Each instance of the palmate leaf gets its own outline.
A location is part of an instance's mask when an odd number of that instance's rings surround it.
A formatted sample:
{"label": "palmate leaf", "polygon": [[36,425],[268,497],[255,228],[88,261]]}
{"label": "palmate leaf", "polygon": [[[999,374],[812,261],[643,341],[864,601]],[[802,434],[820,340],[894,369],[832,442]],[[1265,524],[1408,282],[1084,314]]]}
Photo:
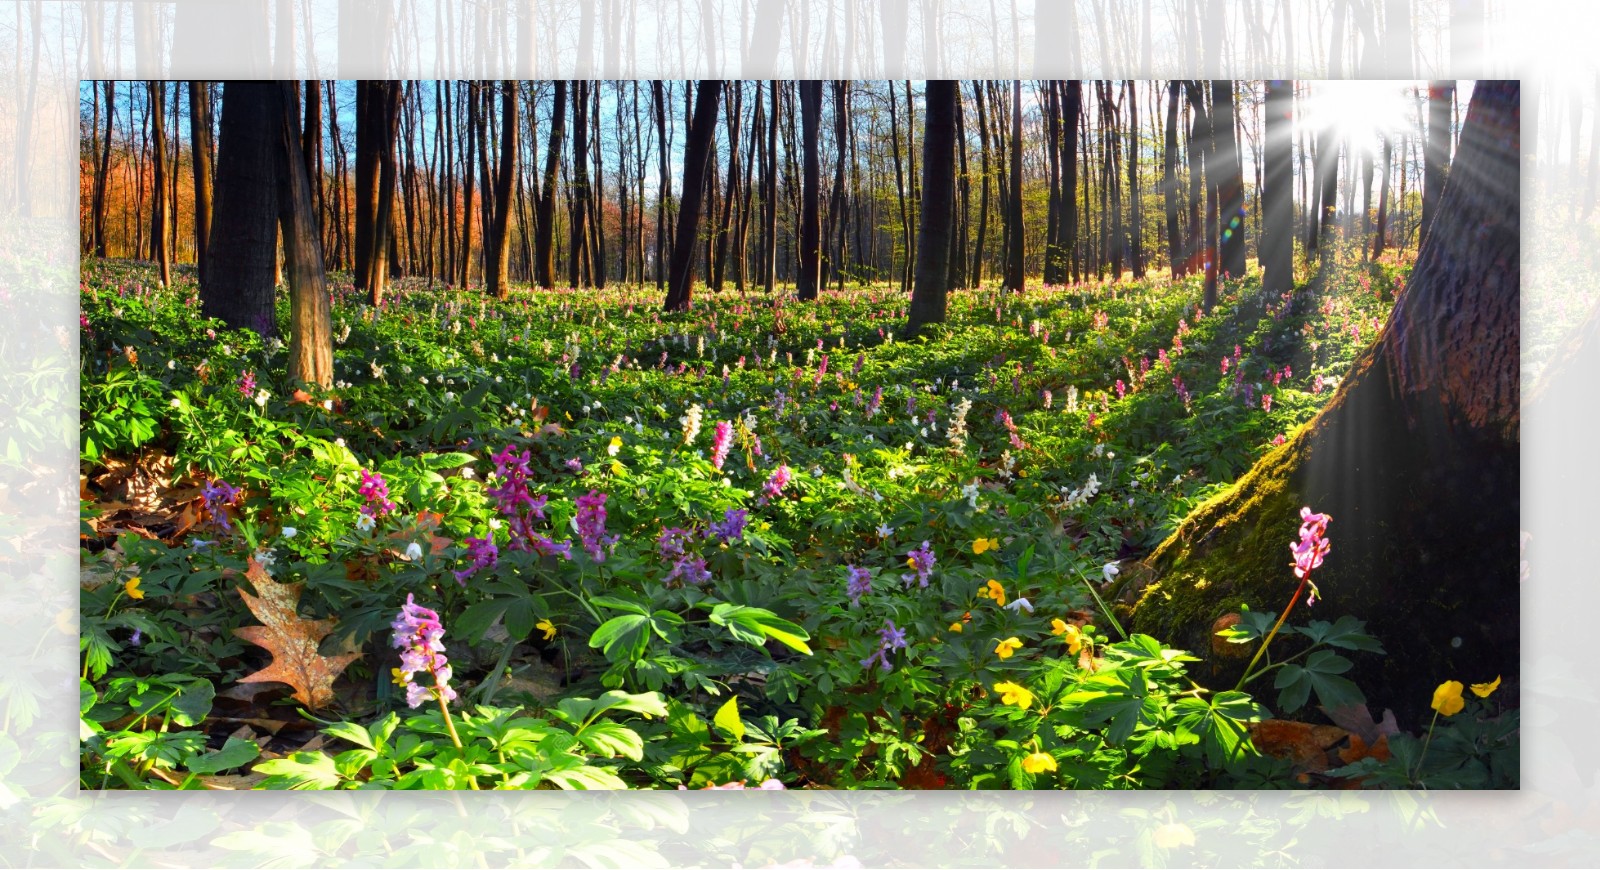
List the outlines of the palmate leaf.
{"label": "palmate leaf", "polygon": [[273,661],[267,668],[241,678],[238,682],[282,682],[294,688],[293,697],[310,709],[318,709],[333,700],[332,683],[347,666],[362,655],[358,652],[323,657],[318,651],[319,643],[334,627],[335,619],[307,620],[298,616],[297,607],[304,583],[280,584],[273,580],[261,564],[252,558],[248,564],[246,576],[260,595],[251,595],[241,586],[237,591],[249,609],[264,624],[238,628],[233,631],[238,637],[265,648],[273,655]]}
{"label": "palmate leaf", "polygon": [[1311,692],[1315,691],[1320,704],[1324,707],[1333,708],[1363,703],[1366,699],[1358,687],[1350,680],[1338,675],[1348,671],[1352,666],[1350,661],[1330,650],[1318,650],[1310,655],[1304,665],[1286,664],[1275,678],[1274,687],[1280,690],[1278,700],[1280,713],[1290,713],[1305,705]]}
{"label": "palmate leaf", "polygon": [[1147,724],[1155,722],[1160,713],[1159,699],[1149,696],[1145,675],[1140,669],[1130,667],[1110,671],[1085,680],[1081,687],[1062,699],[1061,706],[1068,709],[1076,708],[1082,724],[1089,727],[1110,722],[1104,738],[1112,745],[1121,745],[1141,723]]}
{"label": "palmate leaf", "polygon": [[1247,723],[1259,721],[1267,716],[1267,711],[1243,692],[1226,691],[1217,694],[1208,701],[1191,697],[1181,699],[1173,708],[1180,717],[1177,724],[1199,736],[1209,759],[1213,765],[1229,762],[1245,754],[1254,754],[1254,748],[1249,739]]}

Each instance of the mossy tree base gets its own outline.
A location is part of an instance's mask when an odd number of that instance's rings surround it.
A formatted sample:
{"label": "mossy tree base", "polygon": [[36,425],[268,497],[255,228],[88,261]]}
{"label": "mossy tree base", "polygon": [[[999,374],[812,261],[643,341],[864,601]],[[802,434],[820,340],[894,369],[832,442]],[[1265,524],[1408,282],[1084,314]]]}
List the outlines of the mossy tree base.
{"label": "mossy tree base", "polygon": [[[1132,628],[1191,650],[1208,661],[1197,670],[1212,689],[1232,688],[1246,660],[1215,655],[1210,634],[1215,620],[1242,607],[1281,612],[1296,588],[1289,545],[1296,541],[1302,505],[1330,515],[1331,554],[1312,577],[1326,598],[1307,610],[1303,596],[1289,622],[1357,616],[1386,647],[1388,656],[1351,652],[1356,669],[1350,673],[1375,708],[1392,707],[1414,725],[1427,707],[1433,688],[1446,679],[1481,682],[1516,674],[1519,648],[1518,595],[1519,452],[1516,446],[1447,430],[1439,419],[1409,429],[1387,390],[1387,367],[1380,355],[1370,350],[1329,406],[1228,490],[1199,507],[1145,562],[1152,576],[1131,612]],[[1268,678],[1250,687],[1270,707],[1275,697]],[[1280,659],[1296,650],[1292,637],[1275,641],[1272,653]]]}

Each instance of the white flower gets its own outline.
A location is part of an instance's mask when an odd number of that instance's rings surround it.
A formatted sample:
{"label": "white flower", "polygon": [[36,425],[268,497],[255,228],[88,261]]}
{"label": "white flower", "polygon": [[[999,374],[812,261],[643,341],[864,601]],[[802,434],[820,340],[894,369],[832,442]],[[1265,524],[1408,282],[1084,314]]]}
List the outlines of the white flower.
{"label": "white flower", "polygon": [[1105,583],[1110,583],[1120,572],[1120,568],[1116,562],[1109,562],[1104,565],[1102,571]]}
{"label": "white flower", "polygon": [[425,376],[420,376],[419,380],[422,385],[428,385],[430,380]]}
{"label": "white flower", "polygon": [[1027,598],[1018,598],[1005,606],[1005,609],[1020,613],[1025,610],[1029,614],[1034,613],[1034,608]]}
{"label": "white flower", "polygon": [[407,547],[405,551],[405,558],[409,561],[415,561],[421,559],[423,554],[420,544],[416,542],[411,542]]}
{"label": "white flower", "polygon": [[271,394],[265,389],[260,389],[255,398],[255,402],[260,408],[264,408]]}
{"label": "white flower", "polygon": [[819,466],[813,466],[810,470],[810,472],[814,478],[819,478],[824,475],[823,469]]}
{"label": "white flower", "polygon": [[178,398],[171,399],[170,406],[173,408],[181,408],[181,402]]}
{"label": "white flower", "polygon": [[176,365],[176,361],[169,359],[166,367],[170,370],[175,370]]}
{"label": "white flower", "polygon": [[275,563],[275,557],[271,551],[266,549],[262,549],[255,554],[255,561],[259,563],[264,569],[270,569]]}
{"label": "white flower", "polygon": [[1175,486],[1181,484],[1183,477],[1181,474],[1174,476],[1172,483]]}
{"label": "white flower", "polygon": [[357,528],[362,531],[369,531],[373,529],[375,525],[374,519],[370,515],[363,514],[358,517],[356,524]]}
{"label": "white flower", "polygon": [[407,398],[407,407],[410,408],[415,407],[415,399]]}
{"label": "white flower", "polygon": [[282,536],[287,539],[293,538],[297,533],[297,529],[293,527],[284,527],[281,531]]}
{"label": "white flower", "polygon": [[501,520],[497,518],[490,518],[488,521],[488,525],[491,530],[497,530],[502,527],[503,524]]}
{"label": "white flower", "polygon": [[880,524],[877,528],[876,533],[882,538],[886,539],[893,534],[894,529],[886,524]]}
{"label": "white flower", "polygon": [[475,478],[475,471],[470,467],[463,467],[460,473],[461,478],[468,480]]}
{"label": "white flower", "polygon": [[446,391],[444,396],[447,401],[455,401],[455,395],[453,391]]}
{"label": "white flower", "polygon": [[971,508],[976,509],[979,486],[975,479],[973,482],[961,488],[962,497],[966,499]]}
{"label": "white flower", "polygon": [[331,412],[333,409],[333,401],[330,399],[324,400],[323,405],[324,409]]}
{"label": "white flower", "polygon": [[339,447],[343,448],[347,445],[344,438],[340,437],[335,439],[335,445]]}

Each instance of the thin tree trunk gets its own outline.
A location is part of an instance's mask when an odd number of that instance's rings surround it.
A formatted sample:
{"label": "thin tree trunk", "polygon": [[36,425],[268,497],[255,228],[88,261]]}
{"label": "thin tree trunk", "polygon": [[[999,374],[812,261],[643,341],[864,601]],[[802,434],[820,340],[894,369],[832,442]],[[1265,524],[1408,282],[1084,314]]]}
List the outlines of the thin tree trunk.
{"label": "thin tree trunk", "polygon": [[1263,216],[1259,259],[1263,270],[1262,287],[1270,296],[1290,291],[1293,285],[1293,247],[1294,243],[1292,178],[1293,122],[1292,112],[1293,82],[1274,80],[1266,83],[1264,135],[1265,182],[1259,195]]}
{"label": "thin tree trunk", "polygon": [[517,83],[513,81],[501,81],[501,150],[494,199],[496,206],[490,235],[491,249],[488,261],[487,291],[499,299],[506,299],[509,295],[510,285],[508,273],[510,215],[513,207],[512,184],[517,171],[519,117],[518,113]]}
{"label": "thin tree trunk", "polygon": [[168,207],[166,138],[165,127],[164,84],[159,81],[148,81],[154,166],[151,221],[150,226],[153,256],[157,263],[160,286],[166,288],[171,284],[171,252],[168,247]]}
{"label": "thin tree trunk", "polygon": [[822,84],[819,79],[799,82],[800,109],[803,140],[803,201],[800,234],[800,264],[797,297],[805,302],[818,298],[820,275],[820,165],[818,150],[820,127]]}
{"label": "thin tree trunk", "polygon": [[1008,200],[1007,223],[1009,229],[1007,289],[1020,293],[1024,287],[1024,245],[1023,238],[1021,116],[1022,118],[1021,80],[1013,80],[1013,92],[1011,117],[1012,125],[1010,148],[1011,156],[1011,182]]}
{"label": "thin tree trunk", "polygon": [[902,166],[898,116],[894,83],[890,82],[888,86],[893,163],[895,170],[896,188],[902,232],[905,248],[905,267],[900,274],[901,293],[909,292],[912,272],[913,253],[907,195]]}
{"label": "thin tree trunk", "polygon": [[947,271],[949,260],[948,252],[954,207],[954,150],[956,105],[959,98],[958,82],[943,80],[929,80],[926,85],[925,98],[927,104],[922,189],[925,198],[919,218],[921,222],[920,245],[916,254],[916,279],[910,304],[907,333],[914,336],[927,324],[944,321],[948,290]]}
{"label": "thin tree trunk", "polygon": [[[333,347],[329,296],[305,155],[302,150],[296,115],[292,105],[297,91],[293,82],[279,82],[282,104],[278,150],[278,216],[285,248],[286,270],[291,300],[288,376],[291,383],[310,383],[326,389],[333,384]],[[313,97],[307,105],[320,102]]]}
{"label": "thin tree trunk", "polygon": [[1182,278],[1185,273],[1183,246],[1179,228],[1178,213],[1177,142],[1178,104],[1180,84],[1176,79],[1168,82],[1168,96],[1163,163],[1163,188],[1170,271],[1173,281]]}
{"label": "thin tree trunk", "polygon": [[980,139],[980,159],[981,181],[978,223],[969,278],[971,287],[976,288],[981,285],[983,275],[984,251],[988,228],[988,210],[991,186],[991,172],[989,132],[982,82],[974,82],[974,90]]}

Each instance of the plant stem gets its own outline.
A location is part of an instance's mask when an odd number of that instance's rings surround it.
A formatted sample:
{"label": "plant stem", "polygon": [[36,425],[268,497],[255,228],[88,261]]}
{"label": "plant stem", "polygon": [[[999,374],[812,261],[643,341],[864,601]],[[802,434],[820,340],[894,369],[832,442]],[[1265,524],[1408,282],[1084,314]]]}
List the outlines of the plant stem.
{"label": "plant stem", "polygon": [[1096,602],[1101,612],[1113,626],[1124,641],[1128,639],[1128,635],[1116,620],[1112,611],[1108,608],[1095,589],[1091,580],[1080,571],[1080,576],[1089,592]]}
{"label": "plant stem", "polygon": [[1408,772],[1408,781],[1414,783],[1420,774],[1428,748],[1431,743],[1431,738],[1440,712],[1436,709],[1433,716],[1423,748],[1419,754],[1415,770],[1414,772]]}
{"label": "plant stem", "polygon": [[458,750],[463,749],[463,745],[458,735],[446,702],[441,692],[435,688],[434,693],[435,697],[439,704],[448,733],[454,745]]}
{"label": "plant stem", "polygon": [[1250,677],[1251,673],[1272,640],[1284,623],[1289,613],[1295,605],[1306,584],[1306,578],[1302,577],[1301,581],[1289,603],[1269,634],[1265,637],[1260,647],[1245,670],[1239,682],[1235,687],[1235,691],[1241,690]]}

